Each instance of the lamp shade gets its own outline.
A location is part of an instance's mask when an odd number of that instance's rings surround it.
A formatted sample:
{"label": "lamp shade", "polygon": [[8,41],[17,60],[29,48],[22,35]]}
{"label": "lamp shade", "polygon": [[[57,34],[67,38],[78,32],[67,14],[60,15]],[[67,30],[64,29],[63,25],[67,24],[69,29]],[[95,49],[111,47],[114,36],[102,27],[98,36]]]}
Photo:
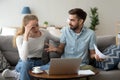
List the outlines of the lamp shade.
{"label": "lamp shade", "polygon": [[22,11],[22,14],[31,14],[31,11],[29,7],[24,7]]}

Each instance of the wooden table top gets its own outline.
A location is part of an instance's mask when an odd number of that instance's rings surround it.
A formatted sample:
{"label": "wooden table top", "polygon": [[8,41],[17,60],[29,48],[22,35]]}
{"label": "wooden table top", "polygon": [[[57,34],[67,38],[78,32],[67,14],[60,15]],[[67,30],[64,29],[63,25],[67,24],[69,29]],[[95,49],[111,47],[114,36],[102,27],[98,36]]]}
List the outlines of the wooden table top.
{"label": "wooden table top", "polygon": [[[58,75],[51,75],[47,74],[44,70],[43,73],[40,73],[36,74],[31,71],[29,71],[29,74],[33,77],[40,79],[71,79],[80,78],[84,78],[92,76],[95,76],[93,75],[80,75],[76,73],[77,74],[72,74]],[[97,70],[93,72],[95,72],[95,75],[99,73],[99,71]]]}

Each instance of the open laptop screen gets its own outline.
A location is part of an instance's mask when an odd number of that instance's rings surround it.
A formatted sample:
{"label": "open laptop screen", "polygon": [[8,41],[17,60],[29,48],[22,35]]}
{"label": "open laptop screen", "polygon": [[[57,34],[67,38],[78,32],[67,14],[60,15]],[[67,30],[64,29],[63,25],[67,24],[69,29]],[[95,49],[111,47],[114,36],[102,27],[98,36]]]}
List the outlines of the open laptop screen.
{"label": "open laptop screen", "polygon": [[79,58],[66,58],[68,59],[64,58],[66,59],[56,58],[52,58],[50,61],[50,66],[48,72],[47,70],[48,74],[72,74],[77,73],[80,67],[81,59]]}

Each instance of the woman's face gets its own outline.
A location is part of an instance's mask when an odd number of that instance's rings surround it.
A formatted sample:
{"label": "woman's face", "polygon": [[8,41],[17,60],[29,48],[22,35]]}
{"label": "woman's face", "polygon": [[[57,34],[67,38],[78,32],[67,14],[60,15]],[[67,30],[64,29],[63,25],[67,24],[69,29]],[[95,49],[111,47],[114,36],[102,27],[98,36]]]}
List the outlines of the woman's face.
{"label": "woman's face", "polygon": [[38,33],[39,31],[39,25],[37,20],[30,20],[32,28],[31,29],[30,33]]}

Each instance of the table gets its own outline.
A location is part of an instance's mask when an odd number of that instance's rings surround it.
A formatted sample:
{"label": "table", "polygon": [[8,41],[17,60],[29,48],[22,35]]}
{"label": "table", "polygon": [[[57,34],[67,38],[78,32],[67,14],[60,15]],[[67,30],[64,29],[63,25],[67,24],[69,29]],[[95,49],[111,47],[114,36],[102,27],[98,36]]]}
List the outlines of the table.
{"label": "table", "polygon": [[44,70],[43,73],[39,73],[39,74],[32,73],[31,69],[29,72],[29,73],[32,77],[38,80],[40,79],[44,79],[51,80],[49,79],[54,80],[60,79],[58,80],[62,79],[61,80],[65,79],[63,80],[67,79],[65,80],[69,79],[67,80],[71,79],[75,79],[86,78],[86,80],[90,80],[89,79],[90,76],[94,76],[98,74],[100,72],[97,70],[93,71],[95,72],[95,75],[79,75],[76,73],[77,74],[72,74],[58,75],[51,75],[47,74]]}

